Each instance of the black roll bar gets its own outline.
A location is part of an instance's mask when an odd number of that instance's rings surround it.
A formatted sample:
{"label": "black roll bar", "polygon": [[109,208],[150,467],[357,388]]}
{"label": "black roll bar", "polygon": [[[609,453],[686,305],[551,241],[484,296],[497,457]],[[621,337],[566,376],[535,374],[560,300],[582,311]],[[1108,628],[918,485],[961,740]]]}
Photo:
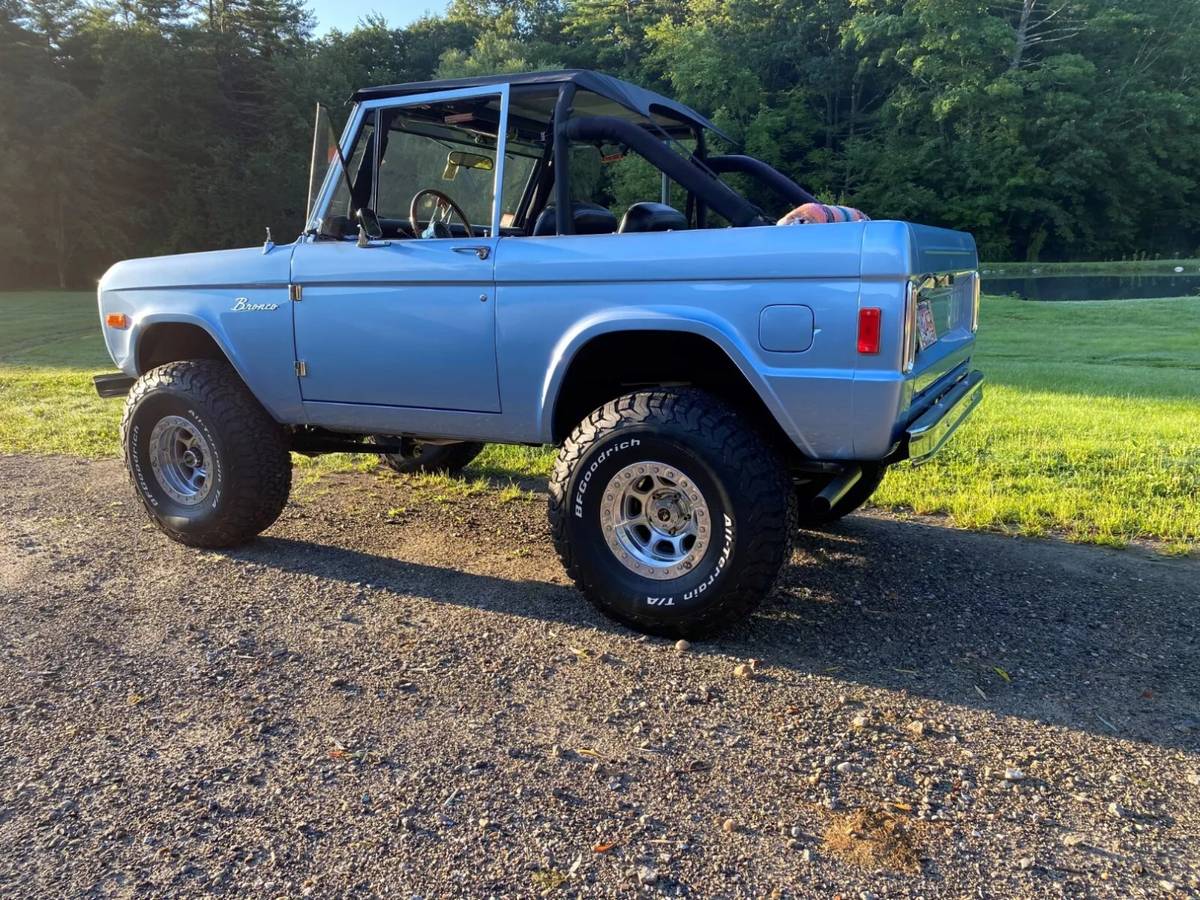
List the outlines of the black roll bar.
{"label": "black roll bar", "polygon": [[[569,185],[565,163],[567,142],[571,139],[585,141],[606,139],[624,145],[635,151],[737,227],[766,224],[766,220],[755,207],[693,160],[682,157],[641,126],[619,118],[608,116],[588,116],[559,119],[559,109],[563,106],[564,98],[561,92],[556,109],[555,142],[555,164],[559,171],[556,177],[559,233],[564,233],[564,220],[569,221]],[[710,168],[713,157],[706,160]]]}
{"label": "black roll bar", "polygon": [[553,124],[555,196],[556,206],[556,230],[558,234],[570,234],[574,232],[573,217],[571,213],[569,162],[569,138],[567,134],[567,127],[571,120],[572,105],[576,91],[575,82],[567,82],[560,88],[555,106]]}
{"label": "black roll bar", "polygon": [[746,155],[720,155],[706,158],[705,162],[710,169],[717,173],[738,173],[748,175],[796,205],[814,202],[818,202],[816,197],[789,178],[765,162]]}

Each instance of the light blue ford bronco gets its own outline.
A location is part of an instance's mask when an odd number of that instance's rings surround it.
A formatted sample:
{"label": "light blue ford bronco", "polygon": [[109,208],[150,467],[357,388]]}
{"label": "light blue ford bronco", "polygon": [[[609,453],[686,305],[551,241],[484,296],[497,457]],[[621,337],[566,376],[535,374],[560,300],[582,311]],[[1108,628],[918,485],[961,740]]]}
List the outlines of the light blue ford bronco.
{"label": "light blue ford bronco", "polygon": [[[895,221],[857,221],[777,227],[779,213],[816,198],[757,158],[711,152],[726,137],[709,120],[678,102],[600,73],[571,70],[374,87],[357,92],[340,142],[319,109],[306,231],[292,243],[120,262],[99,283],[100,316],[109,352],[122,373],[95,378],[102,396],[127,396],[121,436],[132,482],[153,521],[174,540],[198,547],[224,547],[248,540],[272,524],[288,500],[291,453],[372,452],[400,472],[462,469],[487,441],[560,446],[548,493],[553,538],[565,567],[586,596],[608,615],[652,634],[705,635],[747,615],[768,591],[789,554],[792,531],[837,519],[866,501],[894,462],[930,458],[981,400],[982,375],[970,367],[979,310],[977,255],[969,234]],[[614,208],[617,191],[645,191],[644,200]]]}

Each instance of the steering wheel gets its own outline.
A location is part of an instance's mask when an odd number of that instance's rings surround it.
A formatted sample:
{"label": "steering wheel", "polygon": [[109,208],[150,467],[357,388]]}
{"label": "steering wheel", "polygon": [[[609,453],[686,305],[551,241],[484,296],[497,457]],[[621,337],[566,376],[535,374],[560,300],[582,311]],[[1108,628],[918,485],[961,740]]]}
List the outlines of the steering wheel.
{"label": "steering wheel", "polygon": [[419,201],[426,195],[431,195],[438,201],[430,220],[432,225],[436,216],[440,215],[443,209],[447,209],[458,217],[464,224],[468,238],[473,236],[472,226],[466,215],[455,201],[441,190],[427,188],[418,191],[413,197],[410,204],[410,225],[414,237],[421,237],[421,230],[419,226],[418,211]]}

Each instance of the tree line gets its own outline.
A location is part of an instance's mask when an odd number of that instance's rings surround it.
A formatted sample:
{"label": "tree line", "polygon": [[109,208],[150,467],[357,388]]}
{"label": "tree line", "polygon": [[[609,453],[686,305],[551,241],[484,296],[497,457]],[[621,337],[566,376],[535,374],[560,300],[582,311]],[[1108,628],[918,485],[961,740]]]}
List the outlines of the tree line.
{"label": "tree line", "polygon": [[251,244],[270,226],[277,240],[290,240],[303,225],[314,104],[320,101],[344,118],[346,98],[359,86],[471,74],[564,67],[595,68],[662,91],[709,115],[750,153],[769,161],[824,199],[858,206],[877,218],[903,218],[972,231],[986,260],[1078,260],[1200,254],[1200,0],[454,0],[447,11],[398,29],[372,16],[350,31],[314,36],[313,19],[303,0],[0,0],[0,288],[91,285],[108,264],[120,258]]}

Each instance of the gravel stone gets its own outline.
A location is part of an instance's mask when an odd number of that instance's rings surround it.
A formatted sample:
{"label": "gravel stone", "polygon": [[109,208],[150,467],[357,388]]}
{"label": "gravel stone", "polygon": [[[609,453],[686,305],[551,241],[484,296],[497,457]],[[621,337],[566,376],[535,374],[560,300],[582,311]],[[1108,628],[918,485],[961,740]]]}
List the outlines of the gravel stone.
{"label": "gravel stone", "polygon": [[[0,456],[0,894],[16,897],[322,897],[770,897],[1147,897],[1200,892],[1200,810],[1193,778],[1200,769],[1200,667],[1195,666],[1200,560],[954,531],[934,521],[856,513],[826,532],[803,532],[773,595],[746,625],[689,653],[607,622],[570,588],[546,535],[544,503],[512,498],[502,477],[460,496],[454,484],[355,472],[300,479],[280,520],[257,541],[226,551],[181,548],[147,526],[118,461]],[[840,826],[876,815],[911,840],[912,873],[887,869],[869,832]],[[730,676],[753,657],[770,661],[751,679]],[[1106,815],[1110,802],[1137,813]]]}

